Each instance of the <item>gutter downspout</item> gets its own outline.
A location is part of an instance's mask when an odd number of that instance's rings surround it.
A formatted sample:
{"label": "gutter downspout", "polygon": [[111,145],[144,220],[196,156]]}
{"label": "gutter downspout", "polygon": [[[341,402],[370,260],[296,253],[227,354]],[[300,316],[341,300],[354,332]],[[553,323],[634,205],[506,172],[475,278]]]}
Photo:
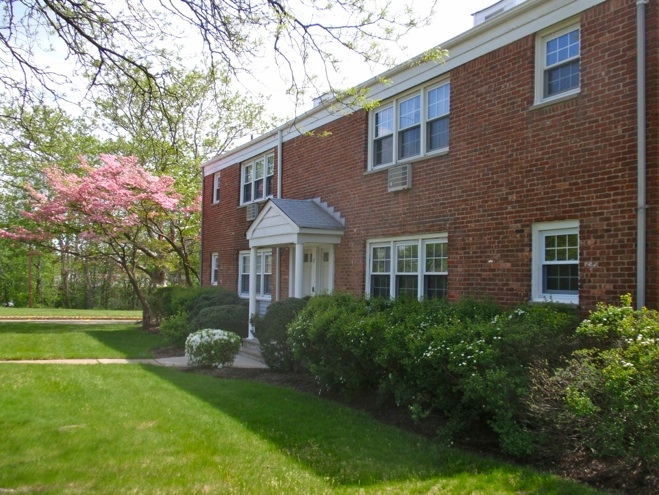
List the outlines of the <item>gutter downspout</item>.
{"label": "gutter downspout", "polygon": [[203,240],[204,238],[203,234],[204,214],[205,212],[204,208],[205,190],[205,174],[203,168],[201,172],[202,178],[201,206],[200,225],[200,248],[199,271],[199,283],[201,287],[203,284],[203,266],[204,250],[203,252],[204,245]]}
{"label": "gutter downspout", "polygon": [[[278,130],[277,160],[277,198],[281,200],[282,194],[282,171],[283,149],[283,135],[282,130]],[[281,279],[281,247],[276,247],[276,266],[277,276],[275,280],[276,287],[275,288],[275,300],[280,301]]]}
{"label": "gutter downspout", "polygon": [[647,215],[646,182],[647,169],[646,150],[646,6],[649,0],[637,0],[637,127],[637,190],[638,195],[637,206],[637,286],[636,305],[637,309],[642,309],[646,302],[646,245],[647,241],[646,222]]}

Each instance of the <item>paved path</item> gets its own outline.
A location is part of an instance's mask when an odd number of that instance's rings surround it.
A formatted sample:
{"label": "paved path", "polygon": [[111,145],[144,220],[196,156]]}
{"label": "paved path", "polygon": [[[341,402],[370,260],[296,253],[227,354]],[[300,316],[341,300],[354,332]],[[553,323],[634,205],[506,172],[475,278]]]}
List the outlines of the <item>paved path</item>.
{"label": "paved path", "polygon": [[[42,360],[6,360],[0,361],[0,364],[16,363],[17,364],[75,364],[79,365],[90,364],[149,364],[170,367],[189,368],[186,361],[185,356],[175,357],[152,359],[64,359]],[[264,363],[244,354],[239,353],[233,363],[233,367],[237,368],[268,369]]]}

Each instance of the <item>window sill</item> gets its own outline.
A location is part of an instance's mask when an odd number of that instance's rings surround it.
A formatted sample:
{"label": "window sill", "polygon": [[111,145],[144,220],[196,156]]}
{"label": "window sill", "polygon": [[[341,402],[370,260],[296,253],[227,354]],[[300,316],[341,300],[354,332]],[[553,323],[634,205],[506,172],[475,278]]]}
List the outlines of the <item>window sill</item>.
{"label": "window sill", "polygon": [[[272,296],[259,296],[257,295],[256,299],[257,301],[268,302],[272,300]],[[239,297],[243,299],[249,299],[249,294],[247,293],[241,293],[240,292]]]}
{"label": "window sill", "polygon": [[415,157],[389,164],[371,168],[365,171],[364,175],[368,175],[379,172],[384,171],[394,167],[407,164],[411,164],[422,161],[430,159],[436,157],[444,156],[449,154],[449,148],[444,149],[428,153],[424,155]]}
{"label": "window sill", "polygon": [[533,303],[557,303],[570,305],[577,306],[579,305],[579,295],[570,295],[550,294],[545,295],[541,295],[540,297],[533,297],[531,301]]}
{"label": "window sill", "polygon": [[567,101],[578,98],[580,94],[580,90],[576,90],[576,91],[564,94],[540,101],[531,106],[529,110],[536,110],[548,107],[549,106]]}
{"label": "window sill", "polygon": [[245,203],[240,204],[239,203],[238,208],[244,208],[250,205],[255,204],[259,204],[264,203],[268,200],[273,198],[274,196],[273,197],[272,195],[265,198]]}

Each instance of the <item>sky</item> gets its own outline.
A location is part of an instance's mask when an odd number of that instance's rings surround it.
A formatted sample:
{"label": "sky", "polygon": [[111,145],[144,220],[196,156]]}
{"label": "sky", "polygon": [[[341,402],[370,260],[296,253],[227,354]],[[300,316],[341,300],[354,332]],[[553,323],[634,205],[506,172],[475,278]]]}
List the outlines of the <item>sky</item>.
{"label": "sky", "polygon": [[[401,63],[447,41],[473,27],[473,14],[495,3],[499,0],[438,0],[435,15],[427,27],[414,29],[401,39],[401,43],[407,47],[405,51],[399,55]],[[244,83],[246,90],[267,95],[268,99],[266,107],[267,112],[282,117],[292,117],[296,112],[294,102],[285,94],[286,86],[283,82],[272,76],[273,72],[265,61],[261,66],[263,72],[254,74],[254,81]],[[351,87],[368,80],[372,77],[385,71],[384,69],[374,71],[365,63],[357,62],[351,63],[343,76],[341,87]],[[391,0],[395,6],[410,5],[419,9],[431,4],[426,0]],[[304,112],[312,107],[312,95],[302,108],[298,108],[297,113]],[[265,81],[264,85],[258,82]]]}

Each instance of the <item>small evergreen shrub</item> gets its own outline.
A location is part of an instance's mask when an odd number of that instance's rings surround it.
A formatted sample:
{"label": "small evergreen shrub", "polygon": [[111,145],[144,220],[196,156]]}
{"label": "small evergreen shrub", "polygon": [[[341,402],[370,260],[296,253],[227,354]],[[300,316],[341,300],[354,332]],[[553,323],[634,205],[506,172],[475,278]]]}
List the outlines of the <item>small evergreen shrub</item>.
{"label": "small evergreen shrub", "polygon": [[188,315],[184,311],[164,320],[160,326],[160,332],[161,334],[169,344],[183,349],[186,340],[190,333],[194,331],[188,320]]}
{"label": "small evergreen shrub", "polygon": [[208,307],[201,310],[191,321],[191,325],[194,330],[205,328],[221,328],[235,333],[245,339],[248,335],[249,310],[247,306],[243,304],[237,305],[228,305]]}
{"label": "small evergreen shrub", "polygon": [[583,339],[585,347],[574,352],[568,364],[551,372],[536,370],[533,393],[529,400],[537,427],[545,439],[544,448],[554,456],[561,456],[565,451],[577,449],[587,456],[613,460],[627,468],[629,472],[645,473],[659,470],[659,312],[633,309],[630,294],[621,297],[621,306],[599,304],[596,309],[579,327],[576,334]]}
{"label": "small evergreen shrub", "polygon": [[194,317],[194,307],[197,301],[206,297],[211,298],[216,297],[222,300],[224,304],[237,304],[242,301],[236,293],[221,287],[213,286],[183,287],[177,286],[159,287],[149,298],[149,304],[154,314],[158,321],[162,321],[175,315],[182,312],[186,312]]}
{"label": "small evergreen shrub", "polygon": [[201,294],[189,304],[189,314],[191,318],[195,317],[204,309],[215,306],[238,305],[243,305],[248,306],[248,301],[241,298],[237,293],[221,288],[215,288],[215,290]]}
{"label": "small evergreen shrub", "polygon": [[216,329],[202,329],[189,335],[185,343],[185,353],[187,364],[193,366],[201,366],[220,367],[232,364],[240,349],[241,345],[241,340],[239,336],[233,332]]}
{"label": "small evergreen shrub", "polygon": [[255,336],[259,341],[262,355],[269,368],[275,371],[286,372],[298,369],[298,362],[295,358],[288,340],[287,328],[298,312],[306,306],[308,299],[289,298],[269,304],[263,317],[256,316],[253,320]]}

